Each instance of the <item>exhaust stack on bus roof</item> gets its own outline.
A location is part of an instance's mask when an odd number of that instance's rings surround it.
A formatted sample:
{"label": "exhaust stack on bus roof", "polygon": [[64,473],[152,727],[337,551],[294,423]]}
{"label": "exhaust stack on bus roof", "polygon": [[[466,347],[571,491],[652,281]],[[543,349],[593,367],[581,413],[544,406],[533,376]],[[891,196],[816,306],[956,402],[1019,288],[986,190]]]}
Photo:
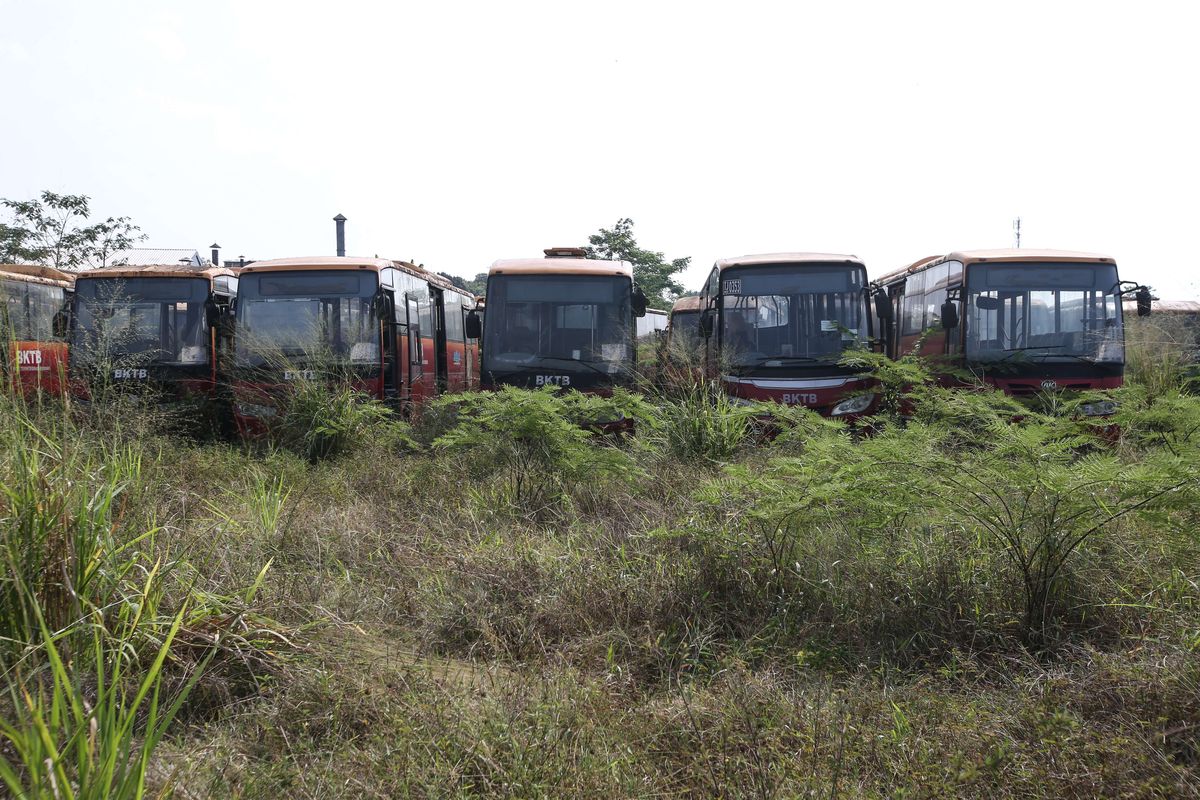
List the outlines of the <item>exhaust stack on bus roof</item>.
{"label": "exhaust stack on bus roof", "polygon": [[348,219],[340,213],[333,218],[336,226],[336,255],[343,258],[346,254],[345,239],[345,223]]}

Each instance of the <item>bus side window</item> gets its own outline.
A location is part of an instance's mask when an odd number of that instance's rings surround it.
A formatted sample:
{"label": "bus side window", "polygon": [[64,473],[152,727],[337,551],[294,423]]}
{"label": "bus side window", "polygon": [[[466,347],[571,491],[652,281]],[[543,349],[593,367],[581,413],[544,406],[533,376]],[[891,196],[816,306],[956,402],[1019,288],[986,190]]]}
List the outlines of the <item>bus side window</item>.
{"label": "bus side window", "polygon": [[947,296],[947,290],[948,266],[944,263],[929,268],[924,272],[925,282],[924,305],[924,327],[939,327],[941,318],[941,307]]}
{"label": "bus side window", "polygon": [[925,275],[922,271],[906,276],[903,298],[901,305],[901,335],[913,335],[918,334],[924,329],[924,281]]}
{"label": "bus side window", "polygon": [[[446,304],[445,313],[445,319],[446,337],[448,341],[459,343],[464,342],[463,312],[460,303],[455,302],[450,302]],[[447,293],[450,300],[453,301],[454,296]]]}

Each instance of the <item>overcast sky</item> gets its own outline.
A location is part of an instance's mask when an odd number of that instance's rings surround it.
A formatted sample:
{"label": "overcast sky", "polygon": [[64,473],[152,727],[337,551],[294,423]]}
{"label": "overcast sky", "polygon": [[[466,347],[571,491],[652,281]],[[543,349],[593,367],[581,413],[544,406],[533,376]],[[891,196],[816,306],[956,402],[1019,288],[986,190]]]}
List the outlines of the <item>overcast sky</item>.
{"label": "overcast sky", "polygon": [[468,278],[502,257],[537,255],[545,246],[580,244],[595,230],[631,216],[641,245],[694,260],[682,282],[694,290],[717,257],[780,250],[855,252],[874,276],[929,254],[967,248],[1012,246],[1012,219],[1023,218],[1023,246],[1092,250],[1116,256],[1124,278],[1150,282],[1163,297],[1200,297],[1196,232],[1200,209],[1199,14],[1191,3],[783,3],[551,2],[423,3],[287,2],[121,3],[0,1],[0,197],[27,198],[44,189],[91,195],[96,213],[133,216],[154,246],[200,248],[218,240],[226,258],[332,254],[334,214],[347,215],[350,253],[409,259]]}

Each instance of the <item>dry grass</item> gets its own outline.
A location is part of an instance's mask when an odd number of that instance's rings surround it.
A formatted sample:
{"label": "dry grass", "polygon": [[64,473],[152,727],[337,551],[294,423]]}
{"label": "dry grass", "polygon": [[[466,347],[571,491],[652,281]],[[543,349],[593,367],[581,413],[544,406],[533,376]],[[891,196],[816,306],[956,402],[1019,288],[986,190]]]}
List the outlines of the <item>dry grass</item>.
{"label": "dry grass", "polygon": [[[792,485],[797,498],[832,492],[798,527],[772,525],[762,491],[790,468],[854,448],[883,453],[886,434],[864,447],[818,425],[771,445],[719,451],[734,466],[696,468],[670,453],[671,431],[657,428],[605,457],[625,460],[642,475],[633,481],[581,471],[576,461],[547,458],[558,492],[553,514],[496,507],[510,474],[468,449],[412,452],[396,440],[359,442],[348,455],[310,463],[308,455],[159,436],[150,422],[132,445],[141,464],[121,526],[160,526],[147,555],[186,565],[162,600],[168,610],[187,596],[223,598],[248,620],[271,620],[241,654],[217,660],[152,763],[149,790],[172,786],[177,797],[1171,797],[1200,796],[1200,543],[1194,502],[1158,508],[1110,524],[1079,551],[1060,596],[1068,602],[1052,640],[1035,647],[1022,635],[1020,589],[998,548],[968,522],[895,509],[888,523],[848,478],[844,487]],[[1137,439],[1114,450],[1130,463],[1168,457],[1153,439]],[[432,414],[411,436],[426,445],[445,433],[452,421]],[[102,448],[111,432],[84,425],[79,436]],[[947,446],[967,449],[981,445],[959,438]],[[1177,400],[1198,415],[1194,397]]]}

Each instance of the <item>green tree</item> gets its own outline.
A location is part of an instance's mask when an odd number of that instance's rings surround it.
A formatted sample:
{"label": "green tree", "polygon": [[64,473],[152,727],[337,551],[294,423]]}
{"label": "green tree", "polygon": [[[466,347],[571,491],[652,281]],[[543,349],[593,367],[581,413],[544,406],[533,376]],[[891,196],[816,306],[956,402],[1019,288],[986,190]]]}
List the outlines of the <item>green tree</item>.
{"label": "green tree", "polygon": [[466,288],[477,296],[485,295],[486,291],[488,274],[484,272],[482,273],[477,273],[474,278],[466,282]]}
{"label": "green tree", "polygon": [[83,195],[62,195],[46,190],[37,199],[22,201],[3,198],[0,203],[11,211],[12,219],[9,224],[0,224],[0,262],[37,263],[61,269],[75,269],[88,266],[106,267],[115,252],[128,248],[144,237],[128,217],[109,217],[105,220],[88,224],[91,213],[88,197]]}
{"label": "green tree", "polygon": [[667,261],[663,253],[644,249],[637,244],[633,231],[633,220],[623,217],[610,229],[601,228],[599,232],[588,237],[590,244],[586,249],[589,257],[613,260],[624,260],[633,263],[634,279],[646,294],[650,307],[668,310],[672,301],[684,293],[684,287],[671,277],[688,267],[691,260],[690,256]]}
{"label": "green tree", "polygon": [[465,291],[470,291],[466,281],[461,277],[445,272],[437,272],[436,274],[447,279],[454,286]]}

